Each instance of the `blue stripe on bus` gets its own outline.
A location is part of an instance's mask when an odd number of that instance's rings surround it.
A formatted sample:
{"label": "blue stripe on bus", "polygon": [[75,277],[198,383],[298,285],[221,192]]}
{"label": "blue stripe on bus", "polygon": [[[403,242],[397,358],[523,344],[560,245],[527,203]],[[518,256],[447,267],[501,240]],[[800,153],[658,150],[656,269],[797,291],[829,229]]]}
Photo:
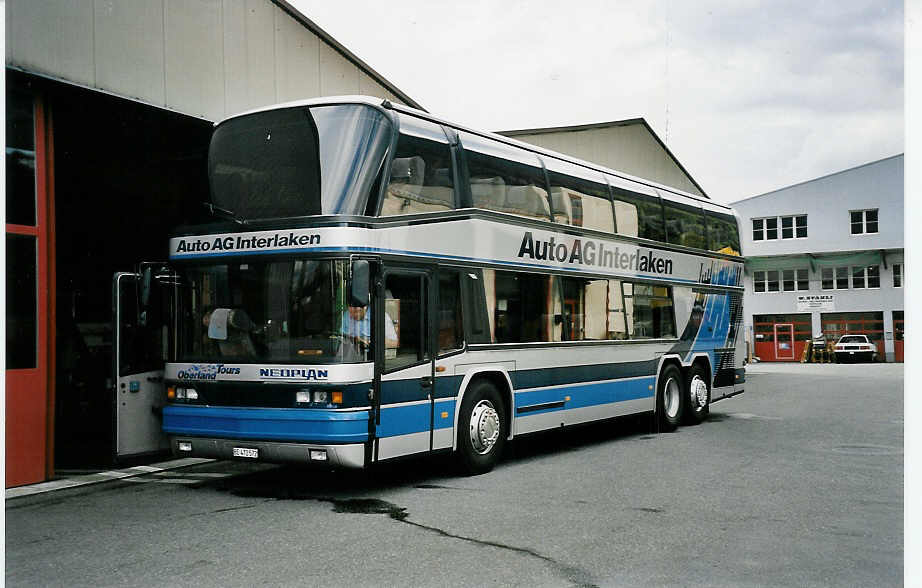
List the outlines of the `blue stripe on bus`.
{"label": "blue stripe on bus", "polygon": [[320,409],[227,408],[187,405],[166,405],[163,410],[163,430],[167,433],[193,436],[321,443],[354,443],[365,442],[368,438],[368,411],[345,412]]}
{"label": "blue stripe on bus", "polygon": [[[651,388],[656,380],[654,376],[626,380],[590,383],[560,388],[549,388],[516,392],[516,411],[523,411],[529,415],[608,404],[653,397],[655,391]],[[569,395],[570,400],[559,405]],[[543,405],[552,405],[545,408],[536,408]]]}
{"label": "blue stripe on bus", "polygon": [[[376,433],[377,437],[384,438],[430,431],[430,417],[432,408],[430,403],[419,403],[419,404],[387,406],[381,406],[381,424],[377,426]],[[451,428],[454,424],[455,398],[435,402],[435,413],[433,417],[433,429],[439,429]],[[442,413],[448,413],[443,418]]]}
{"label": "blue stripe on bus", "polygon": [[[320,247],[316,248],[294,248],[267,250],[222,252],[218,253],[206,253],[187,255],[171,255],[169,259],[174,260],[240,256],[297,253],[320,253],[337,252],[393,254],[414,257],[463,261],[520,267],[533,267],[546,271],[550,269],[578,274],[583,273],[598,273],[591,268],[573,268],[554,266],[549,266],[545,264],[519,262],[443,254],[432,254],[412,251],[370,247]],[[694,284],[699,284],[698,280],[673,277],[664,278],[642,274],[629,274],[647,280],[675,282]]]}

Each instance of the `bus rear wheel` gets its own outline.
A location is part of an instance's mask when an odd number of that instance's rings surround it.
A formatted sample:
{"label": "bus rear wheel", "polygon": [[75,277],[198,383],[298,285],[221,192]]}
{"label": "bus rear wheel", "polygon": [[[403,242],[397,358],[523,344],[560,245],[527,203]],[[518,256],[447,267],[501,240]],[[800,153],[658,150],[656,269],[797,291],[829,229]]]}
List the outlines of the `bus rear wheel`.
{"label": "bus rear wheel", "polygon": [[658,418],[659,430],[667,432],[675,430],[682,420],[686,402],[685,382],[680,370],[674,365],[670,364],[665,367],[661,373],[658,382],[656,409]]}
{"label": "bus rear wheel", "polygon": [[689,369],[686,388],[688,393],[687,397],[688,401],[685,412],[685,423],[691,425],[696,425],[702,422],[709,415],[710,389],[707,371],[699,364],[695,364]]}
{"label": "bus rear wheel", "polygon": [[459,464],[466,473],[473,475],[485,473],[493,469],[502,452],[508,432],[508,422],[500,395],[494,385],[486,380],[478,380],[473,383],[466,393],[462,402],[458,422],[458,436],[457,443]]}

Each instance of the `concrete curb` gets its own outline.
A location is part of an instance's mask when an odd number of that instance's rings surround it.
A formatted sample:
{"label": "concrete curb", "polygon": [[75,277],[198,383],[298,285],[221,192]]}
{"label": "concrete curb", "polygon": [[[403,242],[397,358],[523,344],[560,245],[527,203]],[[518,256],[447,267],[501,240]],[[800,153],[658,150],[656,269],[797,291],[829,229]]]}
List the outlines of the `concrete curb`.
{"label": "concrete curb", "polygon": [[10,500],[60,490],[97,484],[192,466],[216,461],[212,459],[198,458],[184,458],[148,465],[141,465],[123,469],[70,477],[31,485],[9,488],[5,490],[5,499]]}

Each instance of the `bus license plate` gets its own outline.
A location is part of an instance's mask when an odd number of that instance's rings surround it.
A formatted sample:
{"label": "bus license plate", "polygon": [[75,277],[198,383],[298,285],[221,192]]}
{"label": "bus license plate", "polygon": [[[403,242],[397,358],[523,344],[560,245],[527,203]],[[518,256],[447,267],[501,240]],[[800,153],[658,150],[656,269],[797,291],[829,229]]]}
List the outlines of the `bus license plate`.
{"label": "bus license plate", "polygon": [[234,447],[232,450],[232,454],[234,457],[253,458],[258,458],[258,449],[252,448],[248,448]]}

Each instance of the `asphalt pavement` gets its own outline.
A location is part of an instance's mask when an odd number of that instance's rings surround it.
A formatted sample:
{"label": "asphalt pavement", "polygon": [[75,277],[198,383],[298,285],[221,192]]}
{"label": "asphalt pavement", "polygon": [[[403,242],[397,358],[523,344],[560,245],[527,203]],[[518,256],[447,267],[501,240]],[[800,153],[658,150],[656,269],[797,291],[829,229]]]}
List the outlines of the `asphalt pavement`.
{"label": "asphalt pavement", "polygon": [[333,472],[234,462],[206,462],[176,469],[163,469],[107,482],[9,498],[6,504],[6,585],[13,586],[894,586],[903,584],[903,367],[895,364],[845,365],[750,365],[746,394],[714,404],[705,423],[666,434],[651,433],[648,418],[628,419],[523,438],[512,444],[504,461],[491,473],[473,477],[458,476],[446,459],[415,459],[364,472]]}

